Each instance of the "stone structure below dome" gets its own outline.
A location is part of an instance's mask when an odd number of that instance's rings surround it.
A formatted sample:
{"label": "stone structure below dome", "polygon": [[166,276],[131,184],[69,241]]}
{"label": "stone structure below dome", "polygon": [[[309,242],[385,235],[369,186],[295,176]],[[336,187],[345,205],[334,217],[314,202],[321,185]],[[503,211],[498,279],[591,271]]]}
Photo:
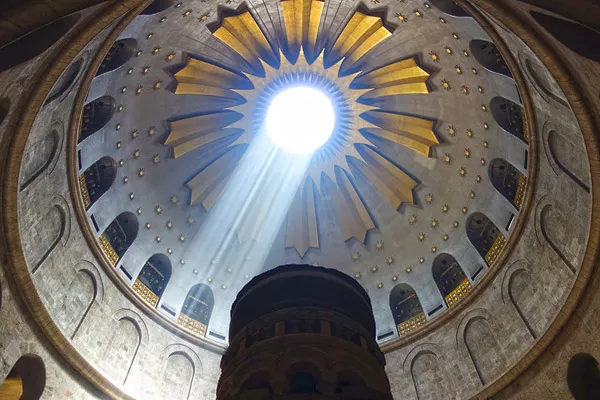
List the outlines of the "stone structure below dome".
{"label": "stone structure below dome", "polygon": [[221,361],[222,374],[217,389],[217,400],[256,399],[349,399],[392,400],[389,383],[384,369],[385,359],[375,340],[375,326],[369,297],[362,287],[351,278],[336,270],[306,265],[284,265],[253,278],[239,293],[231,309],[230,344]]}

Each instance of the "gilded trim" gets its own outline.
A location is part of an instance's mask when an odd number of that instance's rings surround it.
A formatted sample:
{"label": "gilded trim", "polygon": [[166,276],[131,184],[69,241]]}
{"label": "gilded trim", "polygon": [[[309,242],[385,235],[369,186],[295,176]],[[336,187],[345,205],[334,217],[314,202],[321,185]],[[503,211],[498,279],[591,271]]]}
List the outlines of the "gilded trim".
{"label": "gilded trim", "polygon": [[460,302],[471,290],[472,286],[468,278],[465,278],[452,292],[445,297],[446,304],[449,308],[454,306]]}
{"label": "gilded trim", "polygon": [[154,308],[158,305],[159,298],[154,292],[138,279],[137,278],[133,285],[133,290],[149,305]]}
{"label": "gilded trim", "polygon": [[398,333],[401,337],[411,333],[419,329],[426,324],[427,321],[424,312],[422,312],[417,315],[397,325]]}

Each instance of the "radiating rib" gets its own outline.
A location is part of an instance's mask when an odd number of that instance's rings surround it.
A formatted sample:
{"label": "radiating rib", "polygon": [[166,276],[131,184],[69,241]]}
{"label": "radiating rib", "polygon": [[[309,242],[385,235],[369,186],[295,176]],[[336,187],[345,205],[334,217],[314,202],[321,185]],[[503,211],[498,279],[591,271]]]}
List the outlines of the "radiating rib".
{"label": "radiating rib", "polygon": [[189,141],[205,134],[217,131],[224,128],[242,118],[243,114],[228,110],[174,121],[169,123],[171,131],[164,144],[174,146]]}
{"label": "radiating rib", "polygon": [[333,201],[339,227],[345,242],[353,237],[364,244],[366,239],[366,234],[368,230],[375,228],[375,225],[360,197],[344,171],[337,169],[337,185],[330,185],[330,193]]}
{"label": "radiating rib", "polygon": [[362,163],[358,166],[362,171],[377,188],[395,210],[399,208],[402,203],[414,204],[413,194],[412,190],[416,187],[418,183],[402,170],[379,154],[370,147],[364,145],[360,147],[360,151],[367,164]]}
{"label": "radiating rib", "polygon": [[286,36],[289,50],[293,59],[297,59],[301,46],[307,54],[312,55],[315,48],[319,25],[324,5],[324,0],[283,0],[281,3],[284,19],[286,32]]}
{"label": "radiating rib", "polygon": [[369,111],[362,114],[364,120],[382,129],[369,129],[369,132],[386,139],[402,145],[429,158],[431,147],[440,143],[433,130],[434,122],[429,120],[395,113],[391,113],[380,111]]}
{"label": "radiating rib", "polygon": [[201,202],[206,210],[209,210],[213,205],[225,186],[227,180],[246,150],[246,146],[237,146],[230,149],[205,168],[186,184],[191,191],[190,206]]}
{"label": "radiating rib", "polygon": [[311,178],[307,177],[304,182],[304,186],[300,187],[288,211],[288,216],[286,238],[286,248],[293,247],[296,249],[300,257],[304,257],[309,248],[319,248],[319,238],[318,234],[315,201],[314,184]]}

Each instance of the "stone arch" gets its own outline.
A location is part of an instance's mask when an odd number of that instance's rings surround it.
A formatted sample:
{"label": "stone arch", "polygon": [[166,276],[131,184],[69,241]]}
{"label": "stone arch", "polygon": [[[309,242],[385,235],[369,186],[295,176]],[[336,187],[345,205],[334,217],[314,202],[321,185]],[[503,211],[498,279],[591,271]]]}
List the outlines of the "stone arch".
{"label": "stone arch", "polygon": [[268,394],[272,394],[272,390],[270,382],[272,381],[271,374],[268,370],[264,369],[263,370],[254,372],[250,375],[243,381],[239,387],[241,392],[255,395]]}
{"label": "stone arch", "polygon": [[[531,269],[529,263],[525,260],[518,260],[513,263],[506,269],[502,283],[502,299],[504,304],[511,303],[528,331],[533,339],[537,339],[537,335],[525,313],[524,299],[528,299],[530,303],[535,302],[535,297],[530,295],[529,290],[531,287]],[[519,278],[525,278],[527,282],[519,281]]]}
{"label": "stone arch", "polygon": [[490,267],[493,264],[504,245],[506,240],[500,231],[490,219],[482,213],[477,212],[470,215],[466,223],[466,233],[471,243]]}
{"label": "stone arch", "polygon": [[[577,270],[576,268],[567,256],[565,245],[567,239],[565,227],[569,226],[568,219],[562,211],[557,207],[543,198],[538,204],[536,208],[536,215],[541,236],[545,242],[549,245],[565,264],[571,273],[575,274]],[[538,240],[540,239],[538,234]]]}
{"label": "stone arch", "polygon": [[443,12],[449,15],[456,17],[470,17],[470,15],[461,7],[457,4],[455,0],[430,0],[431,4]]}
{"label": "stone arch", "polygon": [[519,52],[519,58],[522,68],[540,95],[549,103],[553,100],[567,108],[570,108],[568,103],[561,95],[560,89],[556,83],[552,81],[551,75],[546,75],[539,64],[537,62],[533,61],[526,55],[522,52]]}
{"label": "stone arch", "polygon": [[575,144],[570,141],[563,135],[558,133],[553,129],[549,129],[546,138],[545,148],[548,159],[555,172],[561,171],[582,189],[589,194],[591,189],[581,176],[581,172],[585,171],[587,158],[585,148],[577,149]]}
{"label": "stone arch", "polygon": [[583,400],[600,398],[600,371],[598,362],[595,357],[587,353],[578,353],[572,357],[569,361],[567,372],[567,382],[569,389],[575,400]]}
{"label": "stone arch", "polygon": [[125,253],[129,248],[137,236],[139,228],[139,224],[136,215],[130,212],[123,212],[113,220],[100,237],[99,239],[101,247],[111,262],[112,266],[116,266]]}
{"label": "stone arch", "polygon": [[7,116],[9,112],[11,103],[9,98],[7,97],[2,97],[4,98],[0,98],[0,125],[1,125]]}
{"label": "stone arch", "polygon": [[196,284],[190,288],[180,312],[178,319],[178,324],[198,335],[205,336],[206,332],[212,313],[214,306],[214,296],[211,288],[204,284]]}
{"label": "stone arch", "polygon": [[470,282],[463,269],[454,257],[447,253],[440,253],[434,260],[432,264],[432,275],[437,286],[448,307],[451,307],[456,304],[469,292],[472,287]]}
{"label": "stone arch", "polygon": [[40,399],[45,389],[46,383],[46,373],[44,361],[39,356],[32,354],[24,354],[15,363],[0,388],[0,398],[12,399],[35,400]]}
{"label": "stone arch", "polygon": [[98,285],[94,274],[83,268],[78,271],[76,271],[55,313],[55,320],[67,337],[73,340],[88,314],[98,293]]}
{"label": "stone arch", "polygon": [[24,242],[23,246],[26,257],[31,266],[31,274],[35,274],[40,267],[61,241],[66,245],[66,240],[68,239],[69,221],[68,211],[62,205],[55,202],[31,230],[30,240]]}
{"label": "stone arch", "polygon": [[203,376],[201,361],[195,352],[185,345],[179,344],[173,344],[166,347],[163,351],[164,364],[162,381],[164,393],[168,393],[170,397],[175,400],[188,400],[194,388],[194,382],[197,375]]}
{"label": "stone arch", "polygon": [[101,129],[107,124],[114,114],[116,107],[115,99],[111,96],[105,95],[90,102],[85,105],[83,110],[81,131],[79,139],[79,143],[85,139]]}
{"label": "stone arch", "polygon": [[[439,349],[437,346],[424,344],[413,350],[407,359],[410,357],[409,371],[415,390],[418,400],[431,399],[429,398],[449,399],[454,398],[450,395],[453,391],[443,367],[444,363],[440,362]],[[435,348],[435,352],[431,347]]]}
{"label": "stone arch", "polygon": [[507,364],[502,349],[495,336],[494,331],[491,327],[489,321],[492,319],[490,313],[484,309],[475,309],[467,313],[459,325],[457,333],[457,342],[461,344],[466,351],[473,364],[481,383],[484,385],[488,384],[504,370]]}
{"label": "stone arch", "polygon": [[104,58],[96,73],[96,77],[115,70],[122,66],[135,54],[138,44],[136,40],[132,38],[118,40],[113,44]]}
{"label": "stone arch", "polygon": [[405,336],[425,323],[425,315],[417,295],[413,288],[409,285],[405,283],[400,283],[393,288],[390,294],[390,309],[397,327],[399,336]]}
{"label": "stone arch", "polygon": [[132,310],[124,309],[120,309],[112,316],[116,321],[117,325],[109,342],[107,351],[105,357],[108,373],[114,380],[120,384],[125,385],[135,361],[141,345],[147,345],[148,341],[148,333],[146,325],[140,316]]}
{"label": "stone arch", "polygon": [[80,187],[84,203],[87,209],[88,209],[111,187],[115,180],[117,171],[117,163],[113,158],[106,156],[97,161],[85,170],[82,176],[80,176]]}
{"label": "stone arch", "polygon": [[172,267],[169,257],[163,254],[155,254],[147,260],[133,285],[134,291],[150,305],[156,307],[160,299],[166,288],[171,276]]}
{"label": "stone arch", "polygon": [[550,15],[531,10],[530,14],[536,22],[555,38],[572,51],[583,57],[593,61],[600,62],[600,55],[597,48],[600,48],[600,32],[581,24],[564,19],[555,17]]}
{"label": "stone arch", "polygon": [[79,14],[72,14],[56,20],[39,28],[0,48],[0,73],[16,66],[42,54],[65,35],[79,20]]}
{"label": "stone arch", "polygon": [[60,98],[69,91],[69,90],[73,85],[78,77],[82,69],[84,62],[84,58],[80,57],[69,65],[69,66],[60,79],[55,85],[52,91],[47,98],[44,104],[44,106],[49,104],[54,101]]}
{"label": "stone arch", "polygon": [[469,46],[471,53],[479,63],[485,68],[493,72],[512,78],[512,75],[509,68],[500,52],[495,44],[490,41],[477,39],[475,39],[470,41]]}
{"label": "stone arch", "polygon": [[488,169],[488,173],[490,181],[496,190],[506,198],[518,211],[522,204],[526,183],[527,181],[525,176],[516,168],[510,163],[503,159],[497,158],[490,162]]}
{"label": "stone arch", "polygon": [[523,141],[527,143],[524,122],[523,108],[519,105],[503,97],[496,96],[490,101],[489,108],[495,121],[502,129]]}
{"label": "stone arch", "polygon": [[44,171],[49,170],[49,168],[58,157],[62,136],[57,129],[53,129],[44,135],[42,139],[28,146],[23,156],[21,171],[21,182],[20,191],[24,190],[41,175]]}
{"label": "stone arch", "polygon": [[141,12],[141,15],[151,15],[156,14],[165,10],[175,4],[176,0],[154,0],[152,3]]}

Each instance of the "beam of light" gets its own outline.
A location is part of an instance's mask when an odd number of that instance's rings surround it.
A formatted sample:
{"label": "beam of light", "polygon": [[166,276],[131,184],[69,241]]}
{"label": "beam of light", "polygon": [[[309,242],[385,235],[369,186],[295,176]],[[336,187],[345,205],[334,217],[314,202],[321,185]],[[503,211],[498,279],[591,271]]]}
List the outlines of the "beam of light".
{"label": "beam of light", "polygon": [[[215,205],[209,211],[183,257],[186,261],[182,271],[174,274],[175,282],[180,291],[187,290],[196,283],[210,284],[215,296],[215,305],[208,328],[226,336],[229,323],[229,311],[237,292],[255,275],[263,271],[265,261],[286,218],[288,209],[304,177],[312,156],[312,152],[294,154],[283,151],[269,138],[263,125],[237,166]],[[180,293],[181,305],[187,293]]]}

